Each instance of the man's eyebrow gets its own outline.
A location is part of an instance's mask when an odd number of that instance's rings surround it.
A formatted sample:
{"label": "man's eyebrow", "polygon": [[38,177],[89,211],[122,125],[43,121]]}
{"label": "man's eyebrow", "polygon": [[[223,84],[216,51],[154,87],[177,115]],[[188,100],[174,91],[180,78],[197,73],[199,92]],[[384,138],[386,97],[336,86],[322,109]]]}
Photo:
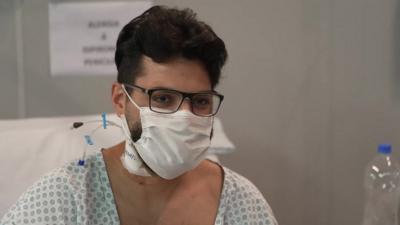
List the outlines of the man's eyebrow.
{"label": "man's eyebrow", "polygon": [[175,89],[170,88],[163,86],[154,86],[156,87],[152,87],[148,89],[162,89],[175,90]]}
{"label": "man's eyebrow", "polygon": [[209,90],[204,90],[193,92],[186,92],[171,88],[163,86],[154,86],[156,87],[147,88],[151,90],[152,89],[162,89],[176,91],[186,93],[214,93],[215,91],[211,89]]}

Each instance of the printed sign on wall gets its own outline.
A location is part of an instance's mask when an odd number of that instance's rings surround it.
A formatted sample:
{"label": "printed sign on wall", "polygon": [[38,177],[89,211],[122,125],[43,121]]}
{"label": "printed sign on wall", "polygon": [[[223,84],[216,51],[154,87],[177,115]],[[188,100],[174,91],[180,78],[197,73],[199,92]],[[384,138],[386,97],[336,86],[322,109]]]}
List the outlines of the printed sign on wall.
{"label": "printed sign on wall", "polygon": [[152,6],[152,1],[138,1],[133,2],[49,2],[49,23],[51,72],[52,76],[84,76],[111,75],[115,76],[117,72],[114,62],[115,45],[119,32],[125,24]]}

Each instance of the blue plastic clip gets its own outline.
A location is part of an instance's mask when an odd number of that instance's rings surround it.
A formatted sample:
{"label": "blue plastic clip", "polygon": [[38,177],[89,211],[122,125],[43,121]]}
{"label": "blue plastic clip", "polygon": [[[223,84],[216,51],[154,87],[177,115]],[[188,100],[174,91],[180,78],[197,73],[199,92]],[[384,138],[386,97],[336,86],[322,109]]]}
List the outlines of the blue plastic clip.
{"label": "blue plastic clip", "polygon": [[79,166],[84,166],[85,162],[84,160],[79,160],[78,163]]}
{"label": "blue plastic clip", "polygon": [[87,144],[90,145],[94,145],[92,140],[90,136],[88,135],[86,135],[84,136]]}
{"label": "blue plastic clip", "polygon": [[102,116],[103,127],[105,130],[107,126],[106,119],[106,113],[104,112],[103,111]]}

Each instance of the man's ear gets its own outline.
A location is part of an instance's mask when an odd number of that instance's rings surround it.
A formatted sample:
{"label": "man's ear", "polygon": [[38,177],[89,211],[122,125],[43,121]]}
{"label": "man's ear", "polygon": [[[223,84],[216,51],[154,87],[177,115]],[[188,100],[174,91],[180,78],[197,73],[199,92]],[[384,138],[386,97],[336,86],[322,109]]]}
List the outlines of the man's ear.
{"label": "man's ear", "polygon": [[119,82],[114,82],[112,85],[112,97],[111,95],[112,102],[115,112],[117,115],[118,116],[125,114],[126,98],[125,93],[123,92],[121,84],[117,83]]}

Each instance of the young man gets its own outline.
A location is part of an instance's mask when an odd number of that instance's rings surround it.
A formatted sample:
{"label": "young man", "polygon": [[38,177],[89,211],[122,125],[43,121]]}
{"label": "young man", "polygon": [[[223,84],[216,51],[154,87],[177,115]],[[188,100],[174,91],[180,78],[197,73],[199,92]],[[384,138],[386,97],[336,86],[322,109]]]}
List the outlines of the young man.
{"label": "young man", "polygon": [[0,224],[80,224],[167,225],[188,224],[192,225],[219,224],[277,224],[271,210],[263,196],[250,181],[225,167],[206,159],[212,135],[213,117],[217,112],[224,97],[214,90],[220,78],[220,71],[226,60],[227,54],[224,43],[205,23],[198,21],[191,9],[179,10],[156,6],[134,19],[123,28],[118,38],[115,59],[118,72],[118,81],[112,85],[112,102],[116,113],[121,119],[121,125],[126,136],[125,142],[92,156],[86,160],[85,166],[80,166],[75,163],[69,164],[45,176],[26,192],[4,217]]}

